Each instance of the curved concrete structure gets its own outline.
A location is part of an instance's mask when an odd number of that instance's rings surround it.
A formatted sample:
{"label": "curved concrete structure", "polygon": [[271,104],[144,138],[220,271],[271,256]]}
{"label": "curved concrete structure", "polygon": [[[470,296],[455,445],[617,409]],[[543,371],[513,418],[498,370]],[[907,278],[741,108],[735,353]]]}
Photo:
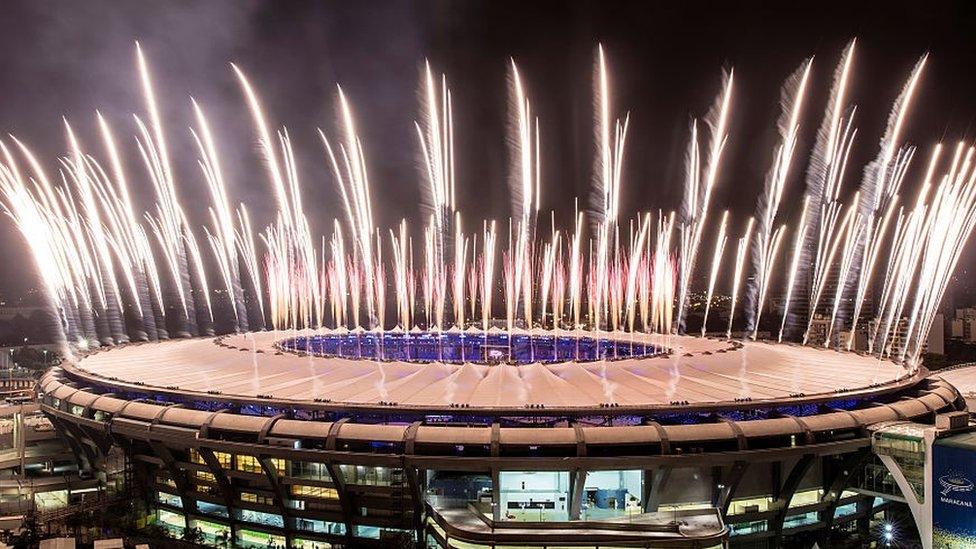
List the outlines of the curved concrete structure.
{"label": "curved concrete structure", "polygon": [[976,364],[964,364],[943,370],[932,372],[929,377],[942,379],[954,386],[963,396],[966,400],[970,410],[976,410]]}
{"label": "curved concrete structure", "polygon": [[[964,408],[964,402],[952,385],[867,356],[791,346],[671,337],[671,356],[596,365],[465,366],[359,362],[277,353],[271,333],[129,346],[94,354],[52,370],[40,382],[43,408],[86,466],[96,469],[110,447],[122,446],[136,465],[137,481],[165,524],[201,528],[212,544],[226,536],[243,546],[389,545],[393,535],[446,546],[454,539],[465,547],[560,544],[568,527],[588,531],[595,545],[654,547],[710,547],[731,541],[777,547],[807,536],[829,545],[830,526],[865,521],[876,511],[872,499],[849,490],[871,452],[866,426],[889,420],[931,421],[936,413]],[[617,402],[601,401],[603,382],[613,382]],[[642,523],[646,529],[616,530],[619,521]],[[454,399],[444,398],[448,379],[456,380]]]}
{"label": "curved concrete structure", "polygon": [[640,410],[672,408],[679,401],[683,409],[738,404],[742,402],[811,401],[898,389],[913,380],[901,365],[875,357],[816,348],[758,342],[740,342],[684,336],[648,336],[616,335],[620,339],[636,337],[671,350],[669,354],[650,358],[592,362],[517,365],[495,365],[389,362],[316,357],[281,351],[275,344],[292,333],[263,332],[243,335],[133,345],[97,352],[82,358],[76,366],[78,372],[114,386],[152,386],[157,392],[206,393],[252,400],[262,395],[287,403],[314,403],[325,399],[343,407],[391,407],[428,412],[463,407],[478,411],[521,410],[527,407],[574,411],[612,406]]}

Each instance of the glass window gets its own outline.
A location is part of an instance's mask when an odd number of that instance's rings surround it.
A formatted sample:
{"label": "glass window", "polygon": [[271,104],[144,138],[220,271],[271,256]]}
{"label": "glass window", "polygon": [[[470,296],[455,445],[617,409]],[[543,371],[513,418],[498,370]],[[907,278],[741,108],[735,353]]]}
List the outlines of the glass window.
{"label": "glass window", "polygon": [[784,529],[797,527],[815,523],[819,520],[817,512],[814,511],[797,515],[787,516],[784,521]]}
{"label": "glass window", "polygon": [[834,517],[838,518],[851,515],[857,513],[857,507],[856,503],[844,504],[846,505],[838,506],[835,510]]}
{"label": "glass window", "polygon": [[284,536],[244,529],[237,530],[237,538],[236,542],[237,546],[249,549],[277,549],[286,547]]}
{"label": "glass window", "polygon": [[46,510],[62,508],[68,505],[69,497],[67,490],[51,490],[53,491],[39,492],[34,494],[34,498],[35,505],[38,510]]}
{"label": "glass window", "polygon": [[181,534],[186,525],[185,519],[184,515],[161,509],[157,510],[157,516],[159,523],[172,532],[176,531]]}
{"label": "glass window", "polygon": [[229,517],[227,507],[220,505],[204,501],[197,501],[197,508],[199,512],[204,514],[222,517]]}
{"label": "glass window", "polygon": [[281,458],[270,458],[271,465],[276,471],[279,476],[284,476],[286,473],[286,461]]}
{"label": "glass window", "polygon": [[247,509],[238,509],[239,519],[242,521],[249,522],[282,528],[284,527],[284,523],[283,519],[280,515]]}
{"label": "glass window", "polygon": [[361,525],[355,525],[354,528],[356,537],[371,539],[380,539],[380,529],[377,527]]}
{"label": "glass window", "polygon": [[206,494],[215,496],[219,495],[216,487],[212,485],[203,485],[199,484],[195,486],[196,491]]}
{"label": "glass window", "polygon": [[799,491],[794,494],[789,506],[791,508],[808,505],[818,504],[822,495],[822,490],[816,489],[811,490]]}
{"label": "glass window", "polygon": [[[247,455],[238,455],[236,458],[236,469],[240,471],[259,474],[265,473],[258,457]],[[278,458],[269,458],[269,462],[279,475],[284,476],[286,469],[286,463],[284,459]]]}
{"label": "glass window", "polygon": [[299,478],[327,481],[332,481],[331,477],[325,464],[316,462],[311,462],[295,461],[291,463],[291,476]]}
{"label": "glass window", "polygon": [[274,498],[271,496],[265,496],[257,494],[250,492],[241,492],[241,500],[245,502],[256,503],[266,505],[274,505]]}
{"label": "glass window", "polygon": [[569,472],[514,472],[504,471],[499,474],[499,488],[501,520],[506,520],[536,522],[568,520],[569,496]]}
{"label": "glass window", "polygon": [[163,492],[157,492],[157,500],[161,503],[174,507],[182,508],[182,502],[181,498],[175,495],[169,493]]}
{"label": "glass window", "polygon": [[732,515],[767,511],[772,500],[770,497],[757,497],[753,498],[734,499],[731,503],[729,509],[729,514]]}
{"label": "glass window", "polygon": [[236,468],[239,471],[254,473],[263,473],[260,463],[256,457],[248,455],[237,455]]}
{"label": "glass window", "polygon": [[345,465],[339,465],[340,473],[348,484],[380,486],[399,486],[403,484],[403,471],[399,468],[376,467]]}
{"label": "glass window", "polygon": [[[214,451],[213,453],[215,458],[222,468],[227,469],[231,468],[232,455],[225,452]],[[189,457],[191,462],[206,465],[206,462],[201,453],[196,448],[189,448]]]}
{"label": "glass window", "polygon": [[219,523],[200,519],[194,519],[190,521],[190,527],[199,529],[203,536],[204,541],[209,544],[224,546],[230,538],[230,526]]}
{"label": "glass window", "polygon": [[766,520],[761,520],[757,521],[754,521],[738,523],[730,523],[730,535],[732,536],[745,535],[765,531],[767,526]]}
{"label": "glass window", "polygon": [[207,471],[194,471],[193,476],[198,480],[214,483],[216,482],[215,476],[211,473]]}
{"label": "glass window", "polygon": [[224,469],[231,469],[231,464],[232,458],[231,454],[224,452],[214,451],[214,456],[220,465]]}
{"label": "glass window", "polygon": [[306,498],[338,500],[338,494],[336,489],[327,487],[300,485],[291,485],[291,495]]}
{"label": "glass window", "polygon": [[345,524],[341,523],[326,521],[304,518],[300,517],[296,519],[296,525],[297,529],[307,531],[318,533],[341,535],[345,535],[346,531]]}
{"label": "glass window", "polygon": [[627,515],[640,514],[642,510],[641,503],[643,480],[642,470],[615,470],[613,471],[591,471],[587,474],[581,501],[581,518],[585,520],[598,520]]}

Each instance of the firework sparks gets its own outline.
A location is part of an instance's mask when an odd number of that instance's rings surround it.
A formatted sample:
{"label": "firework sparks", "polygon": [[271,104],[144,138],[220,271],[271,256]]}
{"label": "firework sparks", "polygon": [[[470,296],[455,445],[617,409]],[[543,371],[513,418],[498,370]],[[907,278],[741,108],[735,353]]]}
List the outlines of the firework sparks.
{"label": "firework sparks", "polygon": [[[136,145],[156,201],[145,213],[136,210],[118,146],[107,120],[95,113],[106,159],[101,163],[65,120],[68,154],[58,161],[58,178],[50,178],[28,147],[14,138],[0,144],[0,204],[25,237],[66,340],[79,347],[120,342],[168,337],[167,322],[183,337],[212,331],[211,287],[226,293],[233,330],[261,329],[267,319],[275,329],[320,328],[330,313],[334,328],[355,330],[360,346],[387,326],[387,306],[393,313],[395,330],[412,331],[420,316],[430,330],[492,329],[494,296],[500,289],[511,346],[515,331],[551,329],[672,333],[682,331],[702,236],[711,224],[710,202],[721,174],[731,112],[733,76],[730,71],[704,123],[692,122],[687,155],[685,194],[680,214],[644,214],[628,220],[621,215],[622,175],[629,116],[616,117],[604,47],[598,46],[594,66],[594,158],[591,227],[584,233],[584,214],[576,210],[571,229],[560,230],[552,213],[548,238],[537,241],[541,180],[540,129],[517,64],[510,62],[510,186],[512,206],[507,247],[497,270],[498,236],[495,221],[484,220],[480,235],[464,233],[456,198],[453,96],[444,75],[437,77],[426,62],[421,73],[421,112],[415,127],[421,150],[426,206],[421,257],[415,270],[412,237],[406,219],[389,232],[391,251],[384,260],[381,230],[375,225],[365,150],[347,96],[337,87],[338,140],[318,131],[344,212],[344,222],[333,221],[329,238],[313,235],[304,207],[300,171],[289,131],[270,127],[256,91],[240,68],[232,66],[250,112],[277,207],[273,221],[256,232],[247,209],[232,202],[217,139],[201,105],[191,100],[193,119],[190,132],[210,202],[204,232],[206,257],[178,194],[170,152],[147,60],[137,44],[136,63],[146,114],[136,118]],[[858,194],[841,202],[843,182],[857,132],[847,95],[854,52],[852,41],[838,64],[806,178],[806,189],[784,281],[772,277],[787,230],[780,209],[791,170],[800,160],[798,133],[812,64],[807,59],[783,86],[779,138],[756,212],[737,241],[727,336],[731,335],[744,284],[753,279],[745,312],[754,339],[770,288],[783,285],[786,295],[778,337],[782,341],[804,264],[810,264],[808,341],[814,316],[821,305],[829,311],[825,345],[849,322],[841,306],[854,287],[850,328],[856,330],[870,286],[880,276],[881,299],[868,336],[870,350],[915,366],[954,267],[976,223],[975,149],[959,143],[946,168],[936,146],[913,206],[898,204],[915,150],[900,137],[927,58],[920,59],[896,101],[876,160],[867,166]],[[701,331],[704,336],[727,244],[730,212],[718,219]],[[376,356],[383,356],[383,338],[375,336]],[[613,400],[613,383],[604,383],[608,399]],[[385,392],[385,369],[378,390]]]}

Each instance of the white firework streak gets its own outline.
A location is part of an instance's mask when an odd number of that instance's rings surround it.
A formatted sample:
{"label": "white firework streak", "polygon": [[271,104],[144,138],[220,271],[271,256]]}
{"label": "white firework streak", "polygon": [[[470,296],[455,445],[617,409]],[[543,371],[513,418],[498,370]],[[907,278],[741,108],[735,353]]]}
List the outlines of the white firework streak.
{"label": "white firework streak", "polygon": [[754,226],[755,218],[750,217],[747,223],[746,229],[743,236],[739,239],[737,248],[733,283],[730,308],[730,316],[726,336],[727,338],[731,338],[735,310],[737,303],[750,242],[752,238],[752,233]]}

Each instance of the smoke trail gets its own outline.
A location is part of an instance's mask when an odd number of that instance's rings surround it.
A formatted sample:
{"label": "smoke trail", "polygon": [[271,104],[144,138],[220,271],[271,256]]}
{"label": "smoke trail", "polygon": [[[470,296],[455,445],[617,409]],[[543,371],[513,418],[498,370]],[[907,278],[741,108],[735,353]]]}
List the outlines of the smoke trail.
{"label": "smoke trail", "polygon": [[717,278],[720,271],[721,262],[728,239],[727,230],[729,211],[725,210],[721,219],[713,251],[713,255],[710,272],[701,332],[702,337],[706,336],[707,326],[707,322],[710,310]]}
{"label": "smoke trail", "polygon": [[84,246],[94,250],[93,261],[97,276],[94,283],[100,286],[95,291],[99,298],[98,303],[104,315],[99,315],[105,337],[101,339],[103,344],[112,345],[116,342],[128,342],[128,336],[125,332],[121,317],[121,303],[119,295],[119,287],[109,247],[103,244],[107,241],[100,210],[97,204],[89,167],[78,141],[68,122],[64,120],[66,132],[71,150],[71,158],[62,160],[63,172],[67,172],[74,188],[73,196],[81,203],[83,220],[79,219],[85,228],[85,233],[91,241]]}
{"label": "smoke trail", "polygon": [[439,90],[429,64],[425,59],[423,75],[423,84],[419,93],[421,97],[421,118],[424,123],[414,122],[420,146],[422,173],[428,184],[423,189],[422,215],[432,219],[436,229],[437,256],[442,262],[445,254],[447,243],[451,235],[448,226],[455,208],[455,183],[453,121],[453,105],[451,92],[445,75],[441,74]]}
{"label": "smoke trail", "polygon": [[234,318],[234,331],[248,331],[249,327],[240,275],[233,215],[227,193],[222,169],[214,140],[207,120],[203,110],[197,102],[191,99],[198,129],[189,129],[200,154],[198,162],[211,195],[210,215],[214,232],[207,231],[207,238],[219,270],[224,287],[229,297]]}
{"label": "smoke trail", "polygon": [[743,275],[748,254],[748,249],[752,239],[755,218],[750,217],[747,223],[746,229],[742,237],[739,239],[737,248],[730,308],[730,313],[726,337],[731,338],[735,311],[737,303]]}
{"label": "smoke trail", "polygon": [[[197,336],[200,332],[197,311],[200,307],[205,317],[211,314],[205,300],[197,304],[197,299],[207,300],[208,296],[193,292],[188,261],[187,237],[192,234],[186,226],[177,199],[170,159],[148,66],[140,46],[136,43],[137,64],[150,124],[148,128],[137,116],[136,121],[140,131],[138,145],[154,188],[157,200],[155,218],[147,217],[168,264],[173,283],[182,306],[184,324],[182,336]],[[212,333],[212,327],[205,324],[204,331]]]}
{"label": "smoke trail", "polygon": [[[791,274],[794,285],[799,280],[811,280],[807,289],[808,305],[807,329],[804,335],[804,342],[808,337],[810,325],[817,311],[821,290],[820,281],[825,280],[825,270],[828,266],[827,255],[841,210],[839,195],[848,157],[856,134],[853,124],[854,109],[846,107],[846,94],[856,42],[852,40],[847,46],[835,71],[825,113],[818,131],[814,147],[811,152],[806,175],[806,188],[804,201],[806,226],[802,230],[805,239],[802,256],[806,259],[798,262],[801,272]],[[793,321],[787,318],[787,324],[792,325]]]}
{"label": "smoke trail", "polygon": [[706,220],[712,193],[720,172],[721,162],[727,138],[727,127],[734,77],[734,70],[723,74],[723,88],[704,119],[710,131],[708,156],[704,172],[702,170],[699,131],[697,121],[692,121],[691,136],[686,156],[686,168],[685,191],[679,227],[680,241],[677,321],[674,328],[681,333],[685,327],[684,322],[691,281]]}
{"label": "smoke trail", "polygon": [[[95,112],[105,150],[108,155],[112,173],[111,179],[92,158],[92,163],[100,175],[98,189],[109,215],[113,246],[127,276],[136,311],[136,339],[156,340],[160,338],[160,329],[157,325],[156,314],[163,314],[161,307],[154,307],[150,295],[150,280],[158,281],[158,272],[155,262],[149,253],[144,230],[139,223],[132,203],[127,180],[111,128],[101,113]],[[161,294],[157,303],[161,305]],[[162,336],[166,337],[163,327]]]}
{"label": "smoke trail", "polygon": [[757,222],[756,241],[752,250],[752,266],[757,275],[755,284],[748,285],[746,297],[746,330],[752,332],[751,336],[755,340],[758,330],[758,325],[772,274],[779,242],[782,235],[782,227],[774,234],[775,223],[791,167],[796,147],[799,125],[806,88],[813,59],[808,59],[788,78],[781,89],[780,100],[781,113],[776,125],[780,140],[775,152],[774,160],[766,176],[763,192],[759,196],[756,215]]}
{"label": "smoke trail", "polygon": [[848,349],[852,347],[858,322],[867,296],[871,277],[890,222],[898,202],[898,194],[914,153],[914,148],[903,149],[899,143],[901,130],[927,59],[927,54],[916,63],[909,78],[895,102],[889,115],[886,130],[881,140],[878,156],[866,166],[860,188],[861,198],[860,210],[867,226],[858,242],[856,254],[860,259],[850,279],[841,279],[838,284],[854,287],[855,292],[849,339],[846,345]]}

